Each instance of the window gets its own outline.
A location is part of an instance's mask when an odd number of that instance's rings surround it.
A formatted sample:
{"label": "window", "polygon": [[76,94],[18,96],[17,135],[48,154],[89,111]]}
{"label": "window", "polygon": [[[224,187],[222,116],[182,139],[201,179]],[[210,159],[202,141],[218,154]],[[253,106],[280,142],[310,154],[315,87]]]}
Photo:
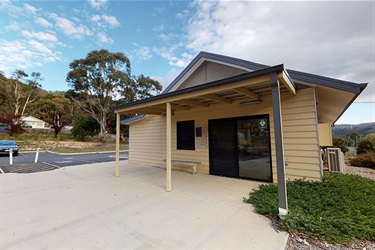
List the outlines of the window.
{"label": "window", "polygon": [[195,127],[194,120],[190,120],[192,121],[183,121],[177,122],[177,149],[184,150],[195,150]]}

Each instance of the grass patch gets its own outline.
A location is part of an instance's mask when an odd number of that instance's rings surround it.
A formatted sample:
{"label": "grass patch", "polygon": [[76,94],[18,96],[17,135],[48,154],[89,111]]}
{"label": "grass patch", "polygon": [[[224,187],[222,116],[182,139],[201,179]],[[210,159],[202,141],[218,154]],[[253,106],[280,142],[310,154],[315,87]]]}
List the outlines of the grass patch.
{"label": "grass patch", "polygon": [[308,237],[333,243],[338,243],[347,245],[354,239],[375,241],[375,183],[373,180],[354,175],[348,175],[333,173],[324,173],[323,182],[317,182],[298,180],[287,183],[287,187],[289,208],[289,213],[284,220],[280,220],[278,216],[278,205],[277,186],[273,185],[261,185],[259,189],[251,192],[248,199],[244,198],[244,202],[253,204],[256,212],[267,216],[276,221],[277,228],[290,232],[299,232],[303,233]]}
{"label": "grass patch", "polygon": [[[50,150],[51,151],[59,153],[77,153],[96,152],[114,151],[116,150],[116,146],[112,144],[104,144],[102,145],[93,147],[77,148],[60,147]],[[128,145],[122,144],[120,146],[120,150],[128,150]]]}
{"label": "grass patch", "polygon": [[19,134],[15,134],[12,136],[5,134],[0,134],[0,140],[8,139],[12,140],[21,141],[64,141],[75,140],[74,136],[70,134],[59,134],[58,137],[55,137],[54,134],[46,133],[23,133]]}

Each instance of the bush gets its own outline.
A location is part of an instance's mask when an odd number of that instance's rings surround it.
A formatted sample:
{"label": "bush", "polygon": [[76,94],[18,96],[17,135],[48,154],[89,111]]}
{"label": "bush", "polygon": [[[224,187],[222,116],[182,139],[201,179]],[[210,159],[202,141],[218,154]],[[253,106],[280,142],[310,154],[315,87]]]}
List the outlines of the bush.
{"label": "bush", "polygon": [[359,140],[358,144],[357,145],[357,152],[358,156],[360,154],[371,152],[375,153],[375,134],[370,134],[365,137]]}
{"label": "bush", "polygon": [[0,118],[0,122],[8,125],[9,127],[9,135],[12,136],[16,133],[23,133],[24,131],[23,127],[23,123],[21,119],[21,115],[19,113],[18,115],[9,113],[11,114],[1,115]]}
{"label": "bush", "polygon": [[99,132],[100,126],[98,122],[94,119],[93,118],[82,115],[77,115],[73,120],[73,127],[71,130],[72,135],[79,140],[84,141],[87,136],[89,136],[93,137],[93,136],[98,134]]}
{"label": "bush", "polygon": [[375,183],[373,180],[354,175],[348,175],[333,173],[324,173],[323,182],[316,182],[300,180],[287,183],[287,188],[289,208],[289,214],[282,220],[278,218],[278,197],[277,186],[273,185],[261,185],[259,189],[251,192],[248,199],[244,199],[245,202],[253,204],[255,211],[275,220],[278,228],[291,232],[299,232],[304,234],[308,237],[335,243],[348,244],[354,239],[375,241],[375,215]]}
{"label": "bush", "polygon": [[338,148],[340,148],[343,153],[346,153],[348,151],[347,146],[348,143],[346,139],[336,136],[334,136],[333,139],[333,147]]}
{"label": "bush", "polygon": [[361,154],[354,158],[350,159],[350,163],[352,166],[363,167],[368,168],[375,169],[375,153],[373,152],[367,152],[369,153],[365,153]]}

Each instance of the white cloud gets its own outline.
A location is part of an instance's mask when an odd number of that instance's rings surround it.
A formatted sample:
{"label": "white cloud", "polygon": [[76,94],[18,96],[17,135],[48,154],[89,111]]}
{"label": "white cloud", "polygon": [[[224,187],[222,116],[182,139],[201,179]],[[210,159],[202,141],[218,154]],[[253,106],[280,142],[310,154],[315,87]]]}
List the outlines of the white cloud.
{"label": "white cloud", "polygon": [[171,48],[161,47],[163,48],[154,48],[153,51],[161,56],[166,59],[170,59],[173,55],[173,50],[169,49]]}
{"label": "white cloud", "polygon": [[165,29],[164,25],[161,25],[153,27],[153,31],[158,32],[160,32],[164,30]]}
{"label": "white cloud", "polygon": [[[289,68],[356,82],[371,82],[371,86],[375,83],[375,40],[374,31],[375,2],[350,2],[342,1],[320,2],[289,2],[235,1],[195,1],[192,5],[192,14],[187,24],[186,47],[194,52],[205,51],[233,56],[260,63],[271,65],[283,63]],[[374,100],[375,94],[372,87],[368,87],[357,101]],[[174,57],[170,64],[175,66],[184,65],[184,57]]]}
{"label": "white cloud", "polygon": [[137,50],[136,54],[136,58],[141,61],[145,61],[150,59],[152,58],[151,49],[149,47],[143,46],[145,47],[141,47]]}
{"label": "white cloud", "polygon": [[57,42],[58,40],[56,36],[52,34],[43,32],[31,32],[24,30],[20,33],[23,35],[29,38],[35,38],[39,40],[44,41]]}
{"label": "white cloud", "polygon": [[6,27],[7,30],[17,31],[21,30],[21,26],[20,28],[19,24],[12,22],[14,23],[12,23],[7,26]]}
{"label": "white cloud", "polygon": [[34,40],[26,40],[8,41],[3,39],[0,42],[2,46],[0,46],[0,70],[4,72],[7,76],[16,69],[21,69],[25,70],[29,68],[49,62],[62,60],[62,53],[58,51],[53,51],[46,46],[39,42]]}
{"label": "white cloud", "polygon": [[109,44],[113,43],[113,39],[107,36],[107,34],[103,32],[99,32],[98,34],[97,32],[97,37],[99,42],[102,44]]}
{"label": "white cloud", "polygon": [[91,17],[91,21],[96,22],[100,28],[108,28],[106,27],[112,28],[119,27],[120,25],[120,23],[115,16],[101,15],[94,15]]}
{"label": "white cloud", "polygon": [[26,10],[24,9],[12,4],[13,3],[9,0],[0,0],[0,6],[1,10],[3,10],[7,12],[7,14],[13,17],[17,18]]}
{"label": "white cloud", "polygon": [[168,60],[170,60],[169,64],[172,66],[181,67],[186,67],[190,62],[193,58],[193,55],[186,53],[182,53],[180,57],[172,57]]}
{"label": "white cloud", "polygon": [[40,25],[41,26],[45,28],[51,28],[53,25],[45,19],[40,17],[39,17],[35,19],[35,23]]}
{"label": "white cloud", "polygon": [[115,16],[111,16],[103,15],[100,17],[112,27],[116,27],[120,26],[120,24],[116,18]]}
{"label": "white cloud", "polygon": [[24,7],[27,12],[34,14],[37,12],[37,9],[34,7],[28,4],[24,4]]}
{"label": "white cloud", "polygon": [[176,34],[171,33],[167,34],[162,33],[162,34],[159,35],[160,39],[162,39],[164,41],[169,41],[174,39],[178,37],[178,35]]}
{"label": "white cloud", "polygon": [[92,16],[91,20],[95,22],[97,22],[101,20],[101,17],[99,15],[96,15]]}
{"label": "white cloud", "polygon": [[188,10],[183,10],[183,11],[176,14],[175,17],[178,19],[183,19],[189,16],[190,15],[190,11]]}
{"label": "white cloud", "polygon": [[61,17],[60,17],[54,13],[53,13],[49,15],[51,16],[50,17],[56,21],[55,26],[60,29],[63,33],[69,37],[77,39],[81,39],[86,36],[92,36],[93,34],[91,30],[87,27],[81,24],[76,24],[73,22],[65,18]]}
{"label": "white cloud", "polygon": [[44,54],[52,54],[52,51],[46,47],[46,46],[41,43],[34,40],[31,40],[28,42],[31,47],[36,51]]}
{"label": "white cloud", "polygon": [[89,3],[91,7],[92,7],[98,10],[106,7],[106,6],[108,2],[108,0],[88,0]]}

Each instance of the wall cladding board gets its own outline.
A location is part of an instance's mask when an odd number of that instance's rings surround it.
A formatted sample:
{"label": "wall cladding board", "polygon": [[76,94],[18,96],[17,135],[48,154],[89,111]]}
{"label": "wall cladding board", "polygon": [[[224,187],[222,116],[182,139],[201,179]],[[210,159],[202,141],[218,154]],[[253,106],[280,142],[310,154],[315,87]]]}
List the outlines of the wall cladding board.
{"label": "wall cladding board", "polygon": [[[289,158],[289,164],[286,168],[287,178],[293,178],[293,179],[306,177],[312,179],[320,178],[319,149],[317,135],[316,115],[314,105],[314,92],[312,88],[307,88],[298,91],[296,97],[286,92],[281,93],[281,104],[283,119],[284,156]],[[272,156],[273,181],[277,183],[277,175],[275,161],[275,142],[271,95],[261,97],[262,101],[260,104],[243,106],[239,106],[238,103],[230,104],[218,104],[212,105],[208,108],[202,107],[194,108],[190,110],[178,111],[172,117],[172,159],[199,161],[202,164],[197,167],[197,171],[203,173],[209,173],[209,152],[208,148],[201,148],[194,150],[176,150],[176,122],[180,121],[195,120],[195,126],[207,127],[209,119],[215,119],[268,114],[269,115]],[[135,122],[130,125],[129,156],[129,162],[149,164],[150,165],[166,165],[161,161],[165,158],[166,131],[165,127],[166,119],[162,116],[147,116],[149,117],[138,122]],[[307,171],[305,176],[304,171]]]}

